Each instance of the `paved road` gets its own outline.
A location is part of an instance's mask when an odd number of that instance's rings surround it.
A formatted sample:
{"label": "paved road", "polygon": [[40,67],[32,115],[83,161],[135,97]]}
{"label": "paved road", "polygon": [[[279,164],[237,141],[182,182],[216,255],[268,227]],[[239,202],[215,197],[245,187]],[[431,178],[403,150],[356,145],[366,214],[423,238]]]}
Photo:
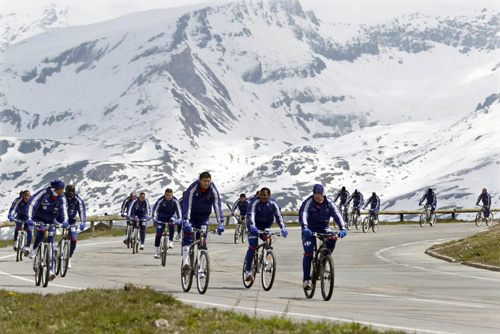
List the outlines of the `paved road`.
{"label": "paved road", "polygon": [[306,299],[301,288],[302,268],[302,249],[297,228],[292,228],[287,239],[279,238],[274,245],[278,266],[275,284],[270,292],[264,292],[258,281],[249,291],[243,288],[241,278],[241,266],[248,245],[233,245],[231,230],[223,236],[212,236],[209,246],[212,268],[210,285],[206,295],[199,295],[195,287],[188,293],[183,293],[180,284],[180,250],[178,242],[168,258],[166,267],[161,267],[159,261],[153,258],[153,237],[148,235],[145,251],[134,256],[121,242],[123,238],[101,238],[79,242],[73,261],[73,267],[66,278],[57,278],[46,288],[35,287],[31,262],[16,263],[12,249],[0,249],[0,286],[11,291],[48,293],[62,292],[93,287],[120,288],[127,282],[156,289],[171,294],[187,304],[195,303],[200,307],[217,307],[259,316],[282,315],[295,319],[337,321],[353,321],[383,329],[393,329],[423,333],[500,333],[500,274],[435,259],[424,254],[425,249],[435,244],[477,233],[480,229],[471,224],[457,224],[421,228],[417,225],[381,226],[378,233],[354,231],[338,242],[334,255],[336,274],[335,290],[332,300],[324,302],[319,291],[312,300]]}

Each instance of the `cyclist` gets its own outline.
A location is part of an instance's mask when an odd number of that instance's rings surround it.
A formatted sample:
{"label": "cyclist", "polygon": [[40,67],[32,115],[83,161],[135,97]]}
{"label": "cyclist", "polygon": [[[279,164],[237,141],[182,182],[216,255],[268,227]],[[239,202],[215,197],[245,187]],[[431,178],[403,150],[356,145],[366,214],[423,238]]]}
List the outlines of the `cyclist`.
{"label": "cyclist", "polygon": [[[193,241],[194,234],[192,228],[202,229],[202,227],[208,227],[209,217],[213,207],[215,212],[216,218],[219,223],[217,232],[220,236],[225,229],[224,218],[222,214],[221,200],[217,189],[211,179],[211,175],[207,172],[200,173],[198,180],[192,183],[186,191],[183,201],[182,211],[183,225],[183,250],[182,269],[183,273],[189,272],[190,268],[188,263],[189,249]],[[200,237],[198,232],[195,237],[197,241]]]}
{"label": "cyclist", "polygon": [[[27,206],[27,222],[30,227],[34,226],[35,222],[41,223],[38,229],[33,247],[28,256],[31,260],[33,257],[38,246],[43,240],[48,224],[49,239],[53,250],[54,246],[55,230],[54,224],[58,221],[55,220],[61,213],[63,222],[62,221],[63,228],[69,228],[66,197],[62,196],[64,192],[65,183],[59,180],[55,180],[51,182],[50,187],[41,190],[34,194],[30,199]],[[53,280],[55,277],[53,270],[53,253],[52,251],[49,280]]]}
{"label": "cyclist", "polygon": [[11,222],[15,221],[16,227],[14,233],[14,246],[13,244],[14,251],[17,251],[18,246],[23,247],[25,251],[30,247],[32,239],[32,227],[27,226],[26,230],[27,232],[27,236],[26,245],[18,245],[18,242],[17,242],[19,231],[23,229],[23,221],[25,222],[27,219],[26,211],[29,200],[31,196],[29,190],[21,191],[20,196],[14,200],[12,204],[8,213],[8,218]]}
{"label": "cyclist", "polygon": [[419,206],[422,205],[423,201],[426,200],[426,205],[430,205],[431,207],[430,213],[431,215],[434,214],[436,207],[437,203],[437,199],[436,195],[430,187],[427,192],[423,195],[419,202]]}
{"label": "cyclist", "polygon": [[[70,251],[68,263],[68,269],[71,269],[71,258],[76,248],[77,240],[77,229],[76,225],[77,221],[77,213],[80,219],[80,230],[83,231],[86,225],[86,210],[85,205],[83,201],[79,195],[75,193],[75,185],[66,185],[64,196],[66,197],[67,205],[67,209],[70,227],[70,231],[69,235],[70,239]],[[62,222],[63,218],[60,213],[57,221]]]}
{"label": "cyclist", "polygon": [[240,194],[240,196],[238,200],[233,204],[231,211],[231,215],[234,216],[234,213],[236,209],[238,209],[242,218],[246,216],[247,210],[249,203],[248,199],[246,199],[246,195],[244,194]]}
{"label": "cyclist", "polygon": [[[121,208],[121,215],[122,217],[126,217],[130,203],[136,198],[135,194],[132,192],[123,202]],[[126,235],[126,237],[123,243],[126,244],[129,236],[127,234],[128,228],[125,229]],[[128,219],[126,220],[127,224],[127,228],[130,224],[130,219]]]}
{"label": "cyclist", "polygon": [[374,217],[375,221],[375,223],[378,223],[377,213],[378,213],[380,206],[380,200],[378,196],[377,196],[375,192],[373,192],[372,195],[365,204],[363,208],[364,209],[369,205],[371,205],[370,212],[370,214]]}
{"label": "cyclist", "polygon": [[[182,210],[179,201],[175,196],[174,198],[172,189],[167,188],[164,195],[157,200],[153,208],[153,214],[152,212],[153,221],[156,225],[156,232],[155,245],[156,249],[154,257],[159,258],[159,251],[160,241],[164,231],[167,222],[171,222],[175,221],[174,216],[176,216],[179,221],[182,216]],[[173,248],[173,239],[175,232],[175,226],[169,224],[169,243],[168,248]]]}
{"label": "cyclist", "polygon": [[[250,202],[247,212],[247,224],[249,248],[248,249],[246,255],[245,281],[250,282],[253,280],[251,268],[255,252],[258,246],[258,241],[259,231],[269,231],[272,224],[275,219],[281,230],[281,235],[286,238],[287,236],[287,229],[281,213],[281,209],[275,199],[270,197],[271,193],[270,189],[265,187],[260,190],[260,197],[254,197]],[[267,236],[262,234],[260,237],[262,240],[266,240]]]}
{"label": "cyclist", "polygon": [[353,212],[356,211],[360,216],[360,210],[364,203],[364,198],[361,192],[359,192],[356,188],[354,192],[348,199],[346,205],[349,206],[349,204],[351,201],[352,199],[353,203]]}
{"label": "cyclist", "polygon": [[348,200],[350,193],[346,190],[347,189],[343,186],[340,191],[336,194],[334,201],[334,204],[340,198],[339,206],[342,210],[342,206],[344,206],[343,215],[344,222],[345,220],[346,222],[348,218],[347,205]]}
{"label": "cyclist", "polygon": [[[179,240],[181,237],[182,228],[182,224],[179,224],[177,227],[177,235],[175,236],[175,240]],[[184,196],[186,192],[184,191],[183,190],[182,196],[183,197],[179,199],[179,203],[181,208],[181,212],[182,212],[182,208]]]}
{"label": "cyclist", "polygon": [[486,188],[483,188],[482,192],[479,196],[476,202],[476,205],[478,205],[480,201],[482,201],[484,209],[484,214],[486,219],[490,218],[489,217],[491,202],[491,195],[488,193]]}
{"label": "cyclist", "polygon": [[[311,232],[324,233],[331,233],[329,225],[330,216],[337,224],[340,230],[340,238],[345,237],[347,232],[344,220],[342,219],[342,215],[339,209],[333,201],[325,195],[324,187],[317,183],[313,188],[313,195],[309,196],[301,205],[299,213],[299,221],[302,228],[302,237],[304,253],[303,260],[303,289],[312,290],[310,279],[311,265],[314,251],[315,239]],[[327,242],[327,247],[331,253],[334,249],[337,241],[330,238]]]}
{"label": "cyclist", "polygon": [[129,221],[133,216],[133,220],[139,224],[139,220],[144,220],[140,224],[139,228],[141,233],[141,242],[140,249],[143,250],[145,241],[147,221],[149,221],[151,211],[149,202],[146,198],[146,194],[143,192],[141,192],[138,198],[136,198],[130,203],[126,217]]}

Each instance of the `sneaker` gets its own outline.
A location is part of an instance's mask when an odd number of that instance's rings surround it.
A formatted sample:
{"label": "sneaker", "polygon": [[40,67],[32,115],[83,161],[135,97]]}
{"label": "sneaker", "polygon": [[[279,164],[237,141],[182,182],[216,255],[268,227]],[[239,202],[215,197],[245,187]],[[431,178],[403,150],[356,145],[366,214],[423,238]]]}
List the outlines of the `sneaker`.
{"label": "sneaker", "polygon": [[71,269],[72,265],[71,267],[71,259],[72,258],[68,259],[68,264],[67,268],[70,269]]}
{"label": "sneaker", "polygon": [[181,268],[182,274],[183,276],[187,276],[189,272],[190,268],[189,264],[185,264],[182,268],[182,270]]}
{"label": "sneaker", "polygon": [[140,250],[143,250],[144,249],[144,245],[142,243],[140,246]]}
{"label": "sneaker", "polygon": [[171,249],[173,249],[173,242],[171,241],[170,240],[168,248]]}
{"label": "sneaker", "polygon": [[24,247],[23,250],[25,258],[26,256],[27,258],[30,252],[30,249],[28,247]]}
{"label": "sneaker", "polygon": [[128,240],[126,239],[122,241],[124,242],[123,243],[126,245],[128,244]]}
{"label": "sneaker", "polygon": [[205,277],[205,273],[203,271],[199,271],[198,274],[198,275],[200,279],[204,279]]}
{"label": "sneaker", "polygon": [[159,259],[160,257],[158,253],[155,253],[154,257],[155,259]]}
{"label": "sneaker", "polygon": [[250,272],[246,272],[245,275],[245,282],[249,283],[253,280],[252,273]]}
{"label": "sneaker", "polygon": [[14,251],[18,252],[17,251],[18,248],[17,241],[14,241],[13,247]]}
{"label": "sneaker", "polygon": [[49,281],[51,281],[55,279],[56,277],[56,276],[52,270],[49,272]]}
{"label": "sneaker", "polygon": [[312,290],[312,286],[311,285],[310,280],[305,280],[304,279],[303,284],[302,286],[304,290]]}
{"label": "sneaker", "polygon": [[32,259],[33,259],[33,258],[35,255],[35,250],[34,249],[30,251],[28,255],[29,258]]}
{"label": "sneaker", "polygon": [[175,235],[175,240],[179,240],[181,237],[181,233],[177,233],[176,237]]}

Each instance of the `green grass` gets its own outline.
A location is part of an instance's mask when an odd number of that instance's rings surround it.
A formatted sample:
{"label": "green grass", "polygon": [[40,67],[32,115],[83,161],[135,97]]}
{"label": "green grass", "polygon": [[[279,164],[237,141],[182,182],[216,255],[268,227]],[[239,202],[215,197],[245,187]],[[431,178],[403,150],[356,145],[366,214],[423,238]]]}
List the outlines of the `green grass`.
{"label": "green grass", "polygon": [[[285,318],[277,317],[256,320],[249,316],[213,309],[197,309],[178,302],[171,296],[144,287],[140,288],[127,284],[125,289],[115,290],[92,289],[62,294],[20,294],[0,289],[0,327],[3,334],[12,333],[51,333],[198,333],[354,333],[380,333],[358,324],[341,324],[326,322],[293,322]],[[153,322],[158,319],[167,319],[168,327],[156,327]]]}
{"label": "green grass", "polygon": [[433,252],[453,258],[458,262],[467,261],[500,267],[500,224],[496,224],[495,226],[490,227],[487,231],[479,233],[469,237],[438,245],[435,245],[430,248]]}

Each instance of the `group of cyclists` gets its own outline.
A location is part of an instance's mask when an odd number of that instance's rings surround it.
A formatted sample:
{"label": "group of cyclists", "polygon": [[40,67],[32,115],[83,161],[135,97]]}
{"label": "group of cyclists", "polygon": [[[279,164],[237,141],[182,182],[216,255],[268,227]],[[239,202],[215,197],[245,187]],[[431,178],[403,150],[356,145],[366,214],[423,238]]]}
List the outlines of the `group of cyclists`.
{"label": "group of cyclists", "polygon": [[[209,219],[213,209],[217,223],[216,233],[220,235],[225,231],[225,223],[223,215],[220,195],[208,172],[203,172],[188,188],[179,200],[173,194],[173,189],[167,188],[163,196],[157,199],[152,210],[145,193],[140,193],[137,198],[133,192],[122,202],[121,213],[127,220],[127,226],[131,225],[140,230],[140,249],[144,249],[147,221],[152,220],[156,225],[155,252],[154,258],[159,258],[160,241],[165,229],[169,228],[169,248],[173,248],[173,238],[182,239],[182,253],[181,274],[186,275],[192,269],[188,260],[189,250],[194,240],[199,240],[202,232],[207,234]],[[53,249],[52,258],[58,250],[54,243],[55,229],[60,224],[64,230],[69,228],[71,243],[70,260],[75,250],[77,239],[77,215],[80,219],[80,231],[86,227],[86,211],[84,202],[75,192],[75,187],[58,180],[53,180],[48,187],[39,191],[32,196],[27,190],[21,192],[19,197],[13,202],[8,214],[9,220],[17,222],[14,237],[14,250],[22,246],[25,256],[32,258],[46,231]],[[341,231],[334,235],[343,238],[347,235],[346,225],[348,209],[351,204],[353,213],[360,214],[361,208],[369,207],[369,213],[378,224],[377,214],[380,208],[380,199],[374,191],[365,203],[362,193],[356,189],[351,195],[344,186],[333,198],[328,197],[324,188],[320,183],[312,186],[312,194],[302,202],[299,212],[299,222],[302,230],[303,260],[303,278],[302,285],[305,291],[312,289],[311,284],[311,265],[315,248],[317,234],[334,234],[330,227],[331,218]],[[271,189],[264,187],[256,195],[249,199],[242,193],[230,209],[233,216],[237,209],[247,228],[249,245],[245,257],[244,282],[253,281],[252,263],[259,239],[272,243],[270,228],[275,221],[279,227],[281,236],[286,238],[288,233],[278,202],[271,195]],[[431,215],[435,212],[437,201],[436,194],[429,188],[419,201],[420,206],[425,200],[427,205],[431,207]],[[485,208],[485,216],[488,217],[491,201],[491,197],[484,188],[476,203],[482,201]],[[27,239],[25,245],[19,245],[16,240],[20,229],[26,229]],[[326,240],[326,246],[330,254],[335,248],[337,238],[333,237]],[[30,248],[35,224],[37,230],[33,248]],[[52,259],[50,270],[50,280],[55,278]],[[124,244],[128,242],[128,234]]]}

